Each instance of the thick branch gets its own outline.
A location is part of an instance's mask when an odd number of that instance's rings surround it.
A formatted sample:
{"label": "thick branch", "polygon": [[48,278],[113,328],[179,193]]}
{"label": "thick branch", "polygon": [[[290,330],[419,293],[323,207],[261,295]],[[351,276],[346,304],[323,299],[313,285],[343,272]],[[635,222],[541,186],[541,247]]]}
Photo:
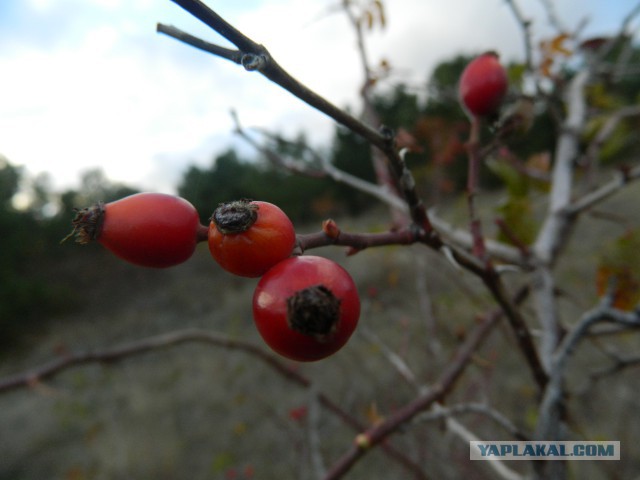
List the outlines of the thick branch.
{"label": "thick branch", "polygon": [[562,131],[555,151],[550,198],[549,210],[534,246],[534,251],[538,259],[547,264],[553,263],[559,252],[573,223],[571,218],[566,214],[566,208],[570,205],[573,183],[573,163],[577,157],[579,138],[586,120],[586,107],[584,90],[590,76],[589,70],[582,70],[575,75],[569,87],[567,100],[568,114],[562,127]]}
{"label": "thick branch", "polygon": [[562,126],[555,153],[548,212],[533,247],[534,261],[538,263],[538,267],[533,273],[533,292],[534,306],[539,323],[542,329],[542,357],[546,370],[550,370],[551,356],[559,341],[560,335],[560,328],[555,295],[555,281],[550,271],[561,250],[566,245],[576,217],[568,214],[567,210],[571,202],[573,186],[574,163],[578,153],[579,139],[586,120],[586,110],[585,89],[590,76],[590,71],[586,69],[577,73],[569,85],[567,96],[567,116]]}

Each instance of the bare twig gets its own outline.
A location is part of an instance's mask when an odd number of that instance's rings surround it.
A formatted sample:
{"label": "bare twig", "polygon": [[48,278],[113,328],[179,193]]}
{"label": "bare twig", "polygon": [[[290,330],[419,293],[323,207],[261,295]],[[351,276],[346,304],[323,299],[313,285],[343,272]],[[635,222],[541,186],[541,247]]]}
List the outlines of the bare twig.
{"label": "bare twig", "polygon": [[373,447],[381,443],[402,426],[420,413],[431,407],[434,403],[442,400],[453,387],[468,365],[473,355],[500,318],[500,312],[488,316],[470,332],[465,341],[457,350],[448,365],[434,384],[423,394],[376,425],[358,435],[353,445],[331,468],[325,480],[332,480],[340,478],[344,475]]}
{"label": "bare twig", "polygon": [[598,164],[598,157],[604,144],[611,136],[614,132],[617,126],[626,118],[640,115],[640,106],[626,106],[612,113],[600,129],[595,137],[589,145],[583,161],[586,165],[588,175],[585,184],[585,188],[590,188],[596,175]]}
{"label": "bare twig", "polygon": [[14,375],[0,380],[0,393],[13,389],[30,386],[35,383],[51,378],[72,367],[93,363],[114,363],[130,357],[147,353],[152,351],[171,347],[186,343],[203,343],[219,347],[244,351],[258,358],[276,370],[284,376],[297,382],[307,385],[308,381],[273,355],[256,345],[212,332],[195,329],[185,329],[155,336],[102,350],[89,351],[70,353],[26,372]]}
{"label": "bare twig", "polygon": [[335,233],[328,234],[325,230],[319,232],[308,234],[297,234],[297,245],[301,252],[314,248],[331,245],[337,245],[350,247],[350,253],[352,254],[371,247],[390,245],[407,245],[422,241],[420,235],[416,229],[409,228],[379,233],[350,233],[344,232],[338,229]]}
{"label": "bare twig", "polygon": [[[474,412],[485,415],[504,427],[513,427],[509,420],[498,412],[484,405],[478,404],[468,404],[455,406],[451,408],[444,407],[439,403],[434,403],[430,411],[420,416],[415,420],[420,420],[423,415],[426,416],[433,415],[434,419],[439,418],[443,418],[447,429],[468,445],[470,441],[477,441],[481,440],[477,435],[472,432],[454,417],[454,411],[458,406],[461,413],[476,411]],[[485,466],[493,470],[497,477],[506,480],[523,480],[524,477],[510,468],[503,462],[484,462]]]}
{"label": "bare twig", "polygon": [[[358,15],[354,10],[354,3],[350,1],[343,1],[342,6],[349,20],[356,35],[357,45],[364,78],[360,92],[363,103],[363,109],[361,117],[364,123],[374,126],[381,125],[381,120],[373,104],[372,91],[376,83],[376,79],[372,70],[366,45],[363,27],[364,23],[362,15]],[[371,157],[378,184],[382,187],[386,188],[391,195],[399,196],[393,174],[388,167],[384,152],[372,144],[371,151]],[[393,209],[391,213],[396,226],[406,225],[406,209]]]}
{"label": "bare twig", "polygon": [[469,137],[466,145],[468,156],[467,195],[470,227],[469,229],[473,242],[472,253],[484,262],[487,261],[486,249],[482,229],[482,224],[477,212],[476,203],[476,197],[478,193],[481,159],[479,150],[481,119],[474,115],[471,120],[471,127]]}
{"label": "bare twig", "polygon": [[515,0],[505,0],[507,4],[510,8],[516,20],[521,27],[524,45],[525,63],[526,69],[529,73],[533,73],[534,71],[532,56],[533,51],[531,29],[531,20],[526,18],[525,17],[520,7]]}
{"label": "bare twig", "polygon": [[307,428],[310,456],[312,468],[315,473],[315,478],[320,479],[324,477],[326,473],[326,468],[321,449],[321,445],[319,432],[321,421],[321,415],[319,401],[319,393],[313,384],[309,389],[308,416]]}
{"label": "bare twig", "polygon": [[[43,380],[50,379],[71,368],[92,363],[112,364],[139,355],[188,343],[202,343],[221,348],[241,351],[253,356],[293,383],[304,388],[312,388],[312,382],[289,364],[270,352],[252,343],[235,339],[218,333],[199,329],[183,329],[142,339],[117,346],[99,350],[70,353],[24,372],[0,379],[0,393],[21,388],[39,386]],[[361,431],[365,426],[347,412],[337,403],[321,392],[317,392],[317,399],[322,406],[342,420],[345,424],[356,431]],[[422,469],[403,453],[388,445],[384,445],[383,449],[388,455],[412,473],[414,478],[423,480],[427,478]]]}
{"label": "bare twig", "polygon": [[388,362],[397,372],[404,381],[418,391],[424,390],[424,386],[419,383],[417,377],[403,358],[394,351],[377,335],[371,329],[364,328],[362,331],[364,335],[368,340],[377,345]]}
{"label": "bare twig", "polygon": [[546,385],[548,378],[540,358],[529,329],[523,315],[517,305],[522,295],[528,294],[528,290],[516,295],[516,302],[513,302],[509,297],[499,275],[492,269],[487,269],[487,272],[481,277],[484,283],[492,294],[497,303],[500,305],[514,333],[520,349],[523,354],[528,366],[539,389],[542,391]]}
{"label": "bare twig", "polygon": [[573,187],[574,163],[578,153],[579,138],[586,121],[586,112],[585,89],[590,76],[590,71],[586,69],[577,73],[569,85],[567,96],[567,115],[556,147],[548,211],[533,247],[534,262],[537,266],[532,276],[534,307],[542,331],[541,350],[542,362],[548,373],[551,363],[551,357],[560,339],[560,328],[555,295],[555,280],[550,270],[562,249],[565,245],[575,223],[575,217],[568,214],[566,209],[570,206]]}
{"label": "bare twig", "polygon": [[595,206],[621,190],[627,183],[640,179],[640,165],[637,165],[632,168],[618,171],[612,180],[593,191],[585,195],[573,202],[565,209],[566,215],[573,217]]}
{"label": "bare twig", "polygon": [[[447,243],[452,243],[464,249],[471,250],[473,245],[473,240],[469,231],[465,229],[456,228],[449,224],[437,215],[434,209],[429,211],[429,218],[434,228]],[[521,266],[526,266],[521,253],[518,249],[506,244],[490,239],[485,239],[485,247],[488,253],[491,257],[501,261]]]}
{"label": "bare twig", "polygon": [[[353,132],[365,139],[384,153],[388,161],[388,165],[408,206],[412,221],[421,229],[430,234],[432,230],[424,205],[415,188],[415,182],[403,159],[395,147],[394,134],[390,129],[383,127],[376,129],[357,119],[319,95],[297,80],[278,64],[265,47],[253,41],[227,22],[214,11],[199,0],[171,0],[177,4],[235,45],[241,53],[240,62],[248,71],[257,71],[270,80],[311,106],[327,115]],[[183,35],[179,29],[159,24],[157,30],[192,46],[217,55],[217,50],[209,47],[203,48],[202,42],[194,40],[193,36]],[[227,52],[223,52],[222,58],[233,60]]]}
{"label": "bare twig", "polygon": [[[342,183],[362,192],[366,193],[396,209],[408,212],[407,204],[394,193],[389,191],[385,186],[372,183],[355,176],[336,167],[330,162],[312,149],[306,147],[309,152],[317,161],[311,166],[305,162],[295,159],[285,158],[269,147],[256,141],[247,132],[240,122],[237,113],[232,111],[232,116],[235,126],[235,132],[262,154],[273,164],[279,167],[298,174],[315,177],[328,176],[338,183]],[[464,250],[471,250],[473,243],[472,237],[468,230],[454,228],[438,217],[434,211],[430,211],[428,215],[431,224],[437,233],[443,237],[446,242],[452,242]],[[517,249],[506,244],[490,239],[485,239],[484,243],[486,251],[490,257],[501,261],[523,266],[524,257]],[[261,131],[261,133],[270,139],[287,143],[287,139],[274,135],[269,132]]]}
{"label": "bare twig", "polygon": [[171,25],[157,24],[157,32],[162,33],[194,47],[241,65],[243,58],[243,54],[238,50],[230,49],[211,43],[189,34]]}
{"label": "bare twig", "polygon": [[616,309],[611,306],[610,298],[606,295],[600,304],[593,309],[585,313],[582,317],[565,336],[553,356],[549,382],[540,406],[538,423],[536,429],[536,438],[548,440],[558,439],[559,431],[561,424],[561,414],[563,399],[563,381],[565,377],[568,361],[580,342],[592,327],[600,323],[610,323],[622,326],[626,328],[640,329],[640,311],[629,312]]}
{"label": "bare twig", "polygon": [[415,422],[425,422],[434,421],[442,418],[451,417],[472,413],[481,415],[491,420],[502,428],[517,440],[528,441],[531,437],[522,431],[510,420],[500,412],[483,403],[462,403],[445,407],[443,406],[421,414],[414,419]]}
{"label": "bare twig", "polygon": [[[328,176],[335,181],[349,186],[357,190],[368,194],[395,209],[408,213],[407,204],[397,195],[383,185],[377,185],[355,176],[338,168],[325,158],[320,156],[314,151],[306,147],[314,156],[318,160],[317,165],[310,166],[306,163],[298,160],[285,158],[270,148],[255,141],[240,124],[237,114],[232,113],[236,127],[235,132],[256,149],[263,154],[275,165],[295,173],[315,177]],[[273,135],[267,132],[261,132],[265,135],[273,138]],[[278,136],[276,140],[286,142],[288,141]]]}
{"label": "bare twig", "polygon": [[560,20],[555,9],[554,3],[550,0],[540,0],[545,10],[550,25],[554,27],[559,33],[566,32],[567,30]]}
{"label": "bare twig", "polygon": [[640,366],[640,356],[633,356],[623,357],[617,356],[611,366],[594,371],[589,374],[589,379],[593,382],[597,381],[603,378],[617,373],[628,368],[635,368]]}

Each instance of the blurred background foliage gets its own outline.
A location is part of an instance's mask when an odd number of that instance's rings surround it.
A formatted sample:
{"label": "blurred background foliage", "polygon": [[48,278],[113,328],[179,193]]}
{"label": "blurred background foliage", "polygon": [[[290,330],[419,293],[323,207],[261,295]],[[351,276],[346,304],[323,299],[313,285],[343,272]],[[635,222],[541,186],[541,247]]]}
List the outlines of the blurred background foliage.
{"label": "blurred background foliage", "polygon": [[[0,156],[0,346],[0,351],[16,343],[20,335],[48,318],[72,309],[77,303],[72,291],[63,282],[49,281],[44,273],[69,260],[76,250],[59,242],[68,232],[74,207],[83,207],[98,201],[108,202],[136,192],[136,187],[111,182],[99,168],[85,172],[77,189],[53,192],[44,174],[28,179],[21,168]],[[421,88],[400,84],[380,87],[374,103],[383,123],[396,131],[399,145],[410,148],[407,161],[415,176],[420,192],[430,205],[452,198],[464,191],[467,168],[464,144],[469,124],[456,99],[456,83],[462,70],[473,56],[457,56],[441,63]],[[177,193],[192,202],[200,213],[202,222],[206,223],[218,203],[239,198],[260,199],[278,204],[297,223],[311,222],[331,216],[358,216],[377,203],[365,194],[325,177],[319,178],[298,175],[278,168],[257,152],[255,156],[244,157],[234,149],[214,155],[209,166],[188,165],[177,187]],[[532,239],[537,227],[532,217],[531,192],[545,187],[544,177],[548,173],[557,130],[554,114],[562,108],[562,101],[552,91],[547,94],[551,107],[537,114],[527,138],[510,138],[505,149],[499,150],[482,171],[481,185],[484,190],[505,188],[506,199],[496,207],[496,213],[512,224],[515,233],[525,240]],[[343,170],[370,181],[375,181],[368,143],[342,127],[336,127],[331,144],[316,153]],[[589,88],[590,107],[602,114],[592,126],[593,136],[614,108],[640,102],[640,77],[632,76],[612,85],[605,79]],[[619,165],[640,153],[639,123],[637,116],[623,119],[602,149],[599,165]],[[293,139],[281,139],[275,131],[269,137],[277,154],[312,163],[318,160],[311,154],[303,133]],[[512,98],[522,89],[522,64],[509,65]],[[541,180],[537,182],[522,174],[527,169],[538,173]],[[632,52],[632,61],[640,59],[640,48]],[[485,127],[485,139],[491,138],[491,127]],[[585,148],[592,137],[585,139]]]}

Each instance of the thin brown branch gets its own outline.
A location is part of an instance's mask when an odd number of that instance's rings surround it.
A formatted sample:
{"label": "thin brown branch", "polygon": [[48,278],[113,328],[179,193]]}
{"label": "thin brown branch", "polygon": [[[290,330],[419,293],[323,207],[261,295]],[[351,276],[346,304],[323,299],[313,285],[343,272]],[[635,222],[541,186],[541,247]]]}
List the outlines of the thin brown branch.
{"label": "thin brown branch", "polygon": [[477,212],[476,201],[476,196],[478,195],[480,168],[482,160],[480,156],[479,146],[481,121],[479,117],[473,116],[471,120],[471,127],[469,137],[466,146],[468,157],[467,192],[467,199],[469,215],[470,228],[470,232],[473,242],[473,246],[472,250],[473,254],[484,262],[487,262],[487,254],[482,229],[482,224]]}
{"label": "thin brown branch", "polygon": [[[113,364],[135,356],[188,343],[202,343],[217,347],[244,352],[256,358],[281,375],[287,380],[304,388],[312,388],[312,382],[289,364],[265,349],[252,343],[235,339],[221,334],[199,329],[183,329],[142,339],[117,346],[100,350],[73,352],[29,370],[0,379],[0,394],[12,390],[39,385],[42,381],[53,378],[68,369],[92,363]],[[322,406],[342,420],[347,425],[356,431],[360,431],[366,427],[325,394],[317,391],[317,398]],[[389,445],[384,445],[384,452],[407,469],[418,480],[426,480],[426,476],[420,467],[403,453]]]}
{"label": "thin brown branch", "polygon": [[542,364],[536,347],[526,322],[521,312],[517,307],[516,303],[511,301],[506,291],[500,276],[496,273],[489,269],[482,279],[496,301],[501,307],[514,333],[520,349],[523,354],[534,379],[539,389],[543,391],[548,381],[548,377]]}
{"label": "thin brown branch", "polygon": [[150,337],[114,347],[99,350],[70,353],[23,373],[17,374],[0,380],[0,393],[13,389],[30,386],[35,383],[51,378],[72,367],[93,363],[114,363],[130,357],[147,353],[152,351],[171,347],[186,343],[203,343],[224,348],[244,351],[258,358],[287,378],[300,384],[307,385],[308,381],[276,357],[265,350],[253,344],[215,333],[196,329],[186,329]]}
{"label": "thin brown branch", "polygon": [[429,408],[436,402],[441,401],[451,390],[470,362],[474,353],[479,347],[500,318],[500,312],[488,316],[470,332],[465,341],[457,350],[448,365],[437,380],[427,392],[419,396],[414,400],[388,417],[382,422],[358,435],[354,443],[349,449],[333,466],[324,480],[333,480],[343,477],[355,464],[359,460],[374,447],[383,442],[403,425],[412,420],[415,416]]}
{"label": "thin brown branch", "polygon": [[590,329],[598,324],[609,323],[630,329],[640,329],[640,311],[629,312],[616,309],[611,306],[610,296],[605,296],[600,304],[584,314],[581,318],[565,336],[559,345],[553,359],[550,379],[540,406],[538,421],[536,429],[536,438],[548,440],[554,440],[558,439],[564,395],[564,380],[569,360],[579,344],[587,335]]}
{"label": "thin brown branch", "polygon": [[229,49],[206,41],[182,31],[174,26],[162,24],[157,24],[156,29],[158,33],[164,34],[196,48],[202,50],[233,62],[237,64],[242,64],[242,58],[243,54],[239,50]]}
{"label": "thin brown branch", "polygon": [[[300,160],[286,158],[267,146],[259,143],[252,138],[240,124],[237,114],[233,111],[232,115],[236,126],[235,132],[262,154],[274,165],[294,173],[312,177],[322,177],[327,176],[338,183],[342,183],[371,196],[397,210],[408,212],[407,204],[396,194],[384,186],[375,184],[362,179],[336,167],[327,159],[321,156],[310,147],[305,146],[306,150],[311,153],[317,162],[312,166]],[[262,130],[262,134],[271,140],[281,142],[290,143],[286,139]]]}
{"label": "thin brown branch", "polygon": [[625,106],[612,113],[606,120],[595,136],[595,138],[590,142],[582,161],[586,168],[586,173],[583,190],[588,191],[592,189],[598,173],[600,165],[598,160],[602,149],[607,140],[611,137],[620,123],[626,118],[640,115],[640,106]]}
{"label": "thin brown branch", "polygon": [[[315,177],[328,176],[335,181],[349,186],[359,191],[364,192],[398,210],[408,212],[407,204],[398,196],[383,186],[372,183],[355,176],[336,167],[309,147],[305,147],[313,156],[317,163],[311,166],[301,160],[285,158],[267,146],[255,141],[247,132],[240,122],[237,113],[233,110],[232,115],[235,126],[235,132],[258,151],[265,155],[271,163],[290,172]],[[461,248],[471,250],[474,241],[468,231],[453,228],[437,216],[434,212],[430,212],[428,216],[435,231],[447,242],[452,242]],[[487,252],[490,256],[502,261],[520,265],[526,260],[517,249],[509,245],[490,239],[485,239],[484,243]],[[274,141],[290,143],[286,139],[261,129],[263,135]],[[435,235],[428,243],[431,247],[440,248]],[[383,241],[380,245],[387,245]]]}
{"label": "thin brown branch", "polygon": [[[370,62],[365,40],[365,36],[363,28],[363,16],[355,13],[353,2],[343,1],[342,5],[356,35],[356,43],[364,78],[360,93],[363,102],[362,121],[367,124],[373,126],[381,125],[380,117],[373,103],[372,92],[377,80],[374,75]],[[373,144],[370,150],[373,167],[378,184],[386,189],[392,195],[399,196],[398,185],[398,179],[394,177],[394,172],[390,171],[385,152]],[[406,210],[393,208],[391,213],[393,218],[394,225],[399,226],[406,224]]]}
{"label": "thin brown branch", "polygon": [[568,31],[562,23],[559,16],[557,14],[554,3],[550,0],[540,0],[543,6],[547,15],[548,21],[551,26],[555,28],[558,33],[562,33]]}
{"label": "thin brown branch", "polygon": [[415,422],[426,422],[433,421],[444,418],[473,413],[483,416],[491,420],[502,428],[517,440],[524,441],[530,440],[530,436],[517,427],[512,421],[508,419],[505,415],[486,404],[482,403],[462,403],[440,408],[421,414],[414,419]]}
{"label": "thin brown branch", "polygon": [[[438,216],[435,211],[430,211],[429,216],[434,229],[438,232],[445,242],[454,244],[464,249],[471,250],[473,245],[473,239],[467,229],[457,228],[449,224]],[[525,260],[518,249],[504,243],[489,239],[485,239],[485,247],[491,257],[504,262],[524,266]]]}
{"label": "thin brown branch", "polygon": [[595,137],[589,144],[586,154],[586,161],[589,166],[595,163],[604,143],[608,140],[615,131],[620,122],[626,118],[640,115],[640,106],[635,105],[621,108],[611,114],[607,120],[600,129]]}
{"label": "thin brown branch", "polygon": [[525,62],[526,70],[530,73],[534,72],[532,57],[533,51],[531,29],[531,21],[525,17],[516,0],[505,0],[507,4],[510,8],[514,16],[522,31],[524,46]]}
{"label": "thin brown branch", "polygon": [[628,368],[635,368],[640,367],[640,356],[619,357],[619,355],[614,361],[612,365],[592,372],[589,375],[591,382],[595,382],[604,378],[622,371]]}
{"label": "thin brown branch", "polygon": [[612,180],[593,191],[572,202],[565,210],[566,214],[573,217],[595,206],[621,190],[627,184],[640,178],[640,164],[628,169],[624,169],[619,171]]}
{"label": "thin brown branch", "polygon": [[329,233],[325,230],[319,232],[308,234],[297,234],[297,245],[301,252],[315,248],[332,245],[345,246],[350,247],[350,252],[355,253],[368,248],[373,247],[392,245],[409,245],[421,241],[421,237],[416,229],[407,228],[397,230],[379,233],[349,233],[338,230],[333,233]]}
{"label": "thin brown branch", "polygon": [[[421,229],[428,233],[433,234],[425,207],[415,188],[415,181],[404,160],[395,147],[394,134],[390,129],[383,127],[376,129],[357,119],[319,95],[297,80],[278,64],[265,47],[247,37],[199,0],[172,0],[235,45],[242,54],[240,62],[248,71],[257,71],[307,104],[325,114],[372,144],[384,153],[389,163],[389,167],[408,206],[412,221]],[[167,27],[159,27],[165,34]],[[188,41],[187,44],[201,48]],[[229,59],[227,54],[221,58]],[[208,49],[209,53],[218,54]],[[176,35],[176,39],[183,40]],[[436,247],[439,242],[435,241]]]}

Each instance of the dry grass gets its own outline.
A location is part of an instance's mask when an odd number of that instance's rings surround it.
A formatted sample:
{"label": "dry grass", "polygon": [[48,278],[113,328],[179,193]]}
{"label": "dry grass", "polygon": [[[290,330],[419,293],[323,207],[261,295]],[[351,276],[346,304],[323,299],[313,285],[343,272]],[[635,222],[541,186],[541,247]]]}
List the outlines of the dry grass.
{"label": "dry grass", "polygon": [[[231,468],[241,477],[316,479],[313,467],[313,434],[320,438],[319,456],[328,465],[348,447],[355,434],[325,410],[297,422],[289,412],[310,402],[310,393],[292,384],[246,354],[199,345],[184,345],[111,364],[74,368],[34,388],[10,392],[0,396],[0,479],[227,479]],[[386,247],[345,258],[339,249],[327,248],[312,252],[338,259],[353,275],[365,300],[361,327],[345,349],[325,361],[298,367],[316,386],[365,424],[394,410],[416,396],[415,388],[403,381],[364,330],[371,330],[410,365],[419,381],[428,385],[448,360],[448,355],[477,315],[492,306],[475,279],[452,268],[443,258],[420,247]],[[51,276],[74,287],[84,306],[79,312],[52,321],[46,331],[34,332],[30,347],[0,364],[0,375],[10,374],[70,350],[104,347],[184,327],[204,328],[260,343],[251,321],[250,303],[255,280],[238,279],[216,269],[203,245],[186,265],[159,272],[123,265],[100,251],[84,250]],[[579,478],[629,478],[640,466],[633,440],[640,435],[640,401],[635,393],[638,372],[631,370],[596,384],[588,393],[570,398],[575,429],[587,439],[621,439],[623,460],[613,465],[576,465]],[[532,382],[506,326],[493,333],[449,400],[454,402],[490,402],[526,431],[534,425],[536,400]],[[416,425],[395,437],[392,443],[423,464],[432,478],[493,478],[490,469],[468,461],[468,446],[432,423]],[[563,321],[569,324],[594,302],[594,260],[604,238],[623,230],[609,222],[585,219],[580,225],[568,257],[558,267],[564,290],[562,305]],[[407,478],[406,472],[377,450],[359,464],[349,478]],[[606,360],[595,346],[584,344],[573,361],[571,385],[584,385],[585,373]],[[637,186],[610,201],[604,208],[636,220]],[[507,434],[475,415],[460,418],[483,439],[507,439]],[[384,226],[374,215],[360,220],[343,220],[344,230],[369,230]],[[637,333],[612,343],[631,353],[640,347]],[[430,325],[421,285],[426,286],[436,324]],[[432,355],[434,327],[441,350]],[[525,461],[511,468],[526,471]]]}

